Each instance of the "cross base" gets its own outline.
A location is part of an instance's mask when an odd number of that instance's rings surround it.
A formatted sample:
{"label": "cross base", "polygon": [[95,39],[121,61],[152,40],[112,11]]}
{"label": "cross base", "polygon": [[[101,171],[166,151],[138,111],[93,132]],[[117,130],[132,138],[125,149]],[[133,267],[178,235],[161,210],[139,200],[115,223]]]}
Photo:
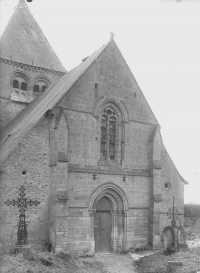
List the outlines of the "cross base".
{"label": "cross base", "polygon": [[32,252],[31,250],[31,246],[29,245],[15,245],[14,249],[13,253],[14,251],[14,254],[20,254],[20,253],[27,257],[28,256],[30,256]]}
{"label": "cross base", "polygon": [[187,250],[188,249],[188,245],[185,243],[179,243],[177,246],[178,250]]}

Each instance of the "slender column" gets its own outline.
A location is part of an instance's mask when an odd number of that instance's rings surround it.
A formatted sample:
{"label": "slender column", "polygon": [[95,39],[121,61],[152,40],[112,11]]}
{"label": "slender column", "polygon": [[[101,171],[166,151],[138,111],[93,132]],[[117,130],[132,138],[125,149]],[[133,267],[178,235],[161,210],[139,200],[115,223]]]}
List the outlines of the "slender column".
{"label": "slender column", "polygon": [[111,210],[112,220],[112,244],[113,252],[117,252],[117,235],[118,231],[117,226],[117,212],[118,211],[114,210],[112,212]]}
{"label": "slender column", "polygon": [[109,134],[109,118],[107,115],[106,126],[106,159],[109,160],[110,160],[109,147],[109,143],[110,139]]}
{"label": "slender column", "polygon": [[122,244],[123,251],[126,251],[127,249],[127,238],[128,240],[127,236],[127,232],[128,220],[128,211],[123,211],[123,225],[124,233],[123,242],[123,246]]}
{"label": "slender column", "polygon": [[122,162],[123,160],[124,162],[125,147],[125,123],[126,122],[122,121],[122,132],[121,147],[121,164]]}
{"label": "slender column", "polygon": [[95,210],[89,210],[89,231],[91,244],[90,249],[90,253],[88,254],[93,255],[95,254],[95,248],[94,233],[94,218]]}

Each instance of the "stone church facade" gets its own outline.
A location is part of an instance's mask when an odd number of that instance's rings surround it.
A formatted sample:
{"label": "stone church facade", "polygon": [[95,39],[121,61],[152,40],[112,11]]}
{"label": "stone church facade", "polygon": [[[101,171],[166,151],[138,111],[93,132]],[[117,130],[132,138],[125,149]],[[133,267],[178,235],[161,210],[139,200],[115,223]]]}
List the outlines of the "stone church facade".
{"label": "stone church facade", "polygon": [[[177,208],[183,213],[185,179],[181,177],[169,156],[162,141],[159,124],[137,83],[113,39],[82,61],[80,65],[68,72],[63,67],[50,46],[24,1],[20,1],[1,39],[0,74],[0,152],[0,251],[8,250],[11,244],[16,243],[19,212],[17,207],[6,206],[5,201],[18,198],[20,186],[25,186],[27,198],[40,201],[39,207],[28,207],[26,214],[28,225],[28,242],[34,249],[45,250],[77,252],[92,255],[97,252],[116,252],[120,253],[148,246],[161,248],[163,229],[171,223],[165,213],[171,208],[173,197]],[[183,223],[183,218],[179,217],[179,222]]]}

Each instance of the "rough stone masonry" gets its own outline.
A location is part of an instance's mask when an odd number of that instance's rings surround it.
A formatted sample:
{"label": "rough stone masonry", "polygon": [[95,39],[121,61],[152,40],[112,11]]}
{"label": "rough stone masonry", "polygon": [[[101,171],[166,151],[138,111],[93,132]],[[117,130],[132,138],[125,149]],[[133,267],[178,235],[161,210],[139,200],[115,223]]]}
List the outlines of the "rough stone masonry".
{"label": "rough stone masonry", "polygon": [[[40,206],[30,208],[27,214],[29,241],[33,248],[41,250],[64,251],[92,255],[97,252],[115,252],[120,253],[149,246],[156,248],[161,247],[164,227],[171,225],[164,213],[171,205],[173,196],[178,209],[183,212],[183,197],[185,181],[178,172],[162,142],[159,124],[113,38],[87,58],[76,68],[67,73],[49,45],[44,35],[29,10],[24,0],[20,0],[7,28],[1,38],[0,69],[1,73],[0,96],[1,129],[0,140],[1,153],[0,158],[1,177],[0,192],[0,241],[1,251],[7,251],[16,242],[17,222],[18,216],[17,209],[11,209],[3,204],[8,199],[12,200],[22,185],[26,188],[27,198],[40,200]],[[26,26],[26,34],[22,29]],[[181,216],[179,222],[184,223]]]}

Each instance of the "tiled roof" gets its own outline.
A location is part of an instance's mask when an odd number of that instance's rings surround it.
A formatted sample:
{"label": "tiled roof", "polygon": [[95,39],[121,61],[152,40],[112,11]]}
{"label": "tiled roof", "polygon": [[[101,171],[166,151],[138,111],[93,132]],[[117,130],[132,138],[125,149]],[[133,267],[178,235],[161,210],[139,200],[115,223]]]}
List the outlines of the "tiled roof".
{"label": "tiled roof", "polygon": [[17,7],[1,37],[0,44],[0,57],[22,63],[41,67],[53,70],[64,72],[66,71],[53,50],[49,44],[45,36],[34,18],[28,8],[24,0],[20,0]]}
{"label": "tiled roof", "polygon": [[4,131],[0,136],[0,165],[5,161],[8,156],[12,153],[23,137],[27,134],[29,130],[33,128],[48,110],[52,109],[77,81],[97,59],[109,44],[109,42],[94,53],[78,66],[63,76],[59,81],[55,83],[48,89],[42,94],[28,105],[13,121]]}

